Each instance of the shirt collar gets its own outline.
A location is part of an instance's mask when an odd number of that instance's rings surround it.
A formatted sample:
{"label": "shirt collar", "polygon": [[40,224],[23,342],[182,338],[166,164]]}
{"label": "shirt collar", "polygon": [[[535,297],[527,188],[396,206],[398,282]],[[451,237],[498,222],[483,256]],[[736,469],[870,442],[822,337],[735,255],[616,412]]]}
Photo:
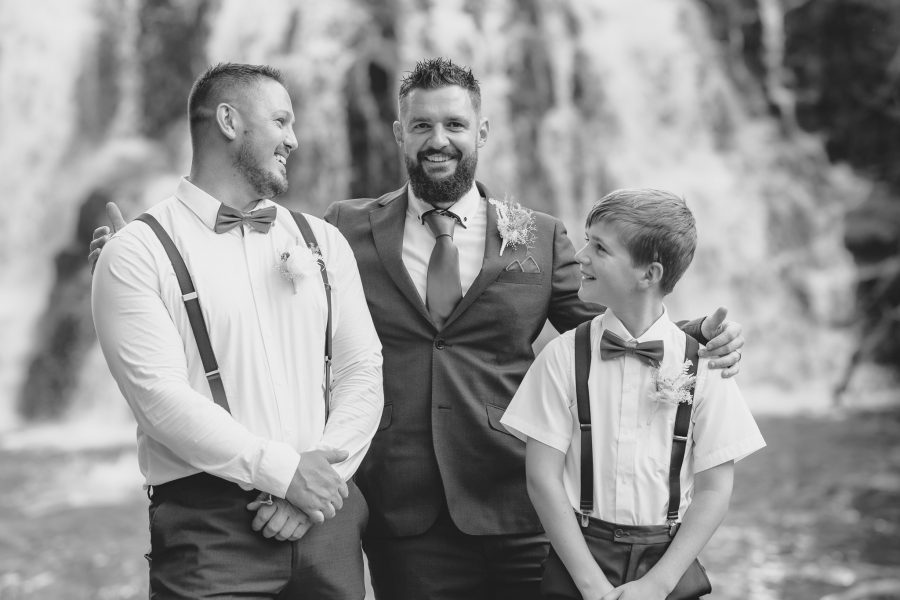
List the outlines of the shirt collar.
{"label": "shirt collar", "polygon": [[[218,209],[223,204],[214,197],[192,183],[184,176],[176,188],[175,196],[201,220],[209,229],[214,230]],[[261,199],[253,206],[251,210],[263,208],[273,203],[267,199]]]}
{"label": "shirt collar", "polygon": [[666,334],[671,322],[668,316],[667,308],[663,304],[663,312],[659,318],[650,326],[644,334],[637,338],[633,337],[618,317],[608,308],[603,315],[603,327],[618,335],[627,341],[645,342],[644,341],[665,339]]}
{"label": "shirt collar", "polygon": [[[448,209],[460,218],[462,226],[466,226],[473,217],[481,205],[481,197],[476,185],[473,181],[472,187],[455,203]],[[433,209],[434,207],[416,196],[411,185],[407,184],[408,204],[407,213],[421,223],[423,214]]]}

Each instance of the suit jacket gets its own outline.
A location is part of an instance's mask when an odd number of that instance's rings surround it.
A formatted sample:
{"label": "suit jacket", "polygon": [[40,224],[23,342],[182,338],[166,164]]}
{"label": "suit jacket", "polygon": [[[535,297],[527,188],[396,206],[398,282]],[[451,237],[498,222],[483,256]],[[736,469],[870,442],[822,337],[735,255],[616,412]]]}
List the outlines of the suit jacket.
{"label": "suit jacket", "polygon": [[[525,490],[524,445],[505,430],[499,420],[534,357],[532,345],[548,318],[558,331],[565,331],[596,315],[601,308],[579,301],[580,275],[573,247],[560,220],[535,211],[535,241],[532,247],[507,248],[501,257],[496,211],[488,206],[485,252],[482,270],[441,330],[434,324],[400,257],[408,199],[405,187],[375,199],[354,199],[331,204],[325,216],[348,240],[355,253],[368,305],[383,347],[385,404],[380,425],[356,479],[370,506],[369,536],[406,536],[422,533],[433,524],[445,500],[454,523],[467,534],[504,534],[538,532],[542,529]],[[477,184],[484,198],[490,197],[482,185]]]}

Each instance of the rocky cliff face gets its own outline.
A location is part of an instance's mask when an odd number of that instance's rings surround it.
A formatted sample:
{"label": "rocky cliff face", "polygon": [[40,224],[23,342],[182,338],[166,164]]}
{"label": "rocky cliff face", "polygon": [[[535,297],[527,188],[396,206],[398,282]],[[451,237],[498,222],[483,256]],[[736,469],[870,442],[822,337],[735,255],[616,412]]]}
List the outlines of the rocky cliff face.
{"label": "rocky cliff face", "polygon": [[[94,342],[88,305],[89,277],[81,259],[107,197],[119,201],[129,217],[168,194],[189,165],[184,106],[192,78],[208,64],[224,60],[269,63],[281,68],[290,80],[300,147],[290,161],[291,190],[282,202],[317,215],[334,199],[383,193],[403,181],[390,131],[399,76],[420,58],[440,54],[472,67],[483,85],[484,111],[491,121],[491,137],[480,157],[479,176],[495,193],[562,217],[577,244],[582,237],[582,218],[590,203],[615,187],[660,186],[682,194],[697,215],[701,243],[693,267],[669,303],[675,316],[697,316],[724,303],[745,326],[750,345],[745,380],[793,381],[825,377],[847,357],[834,346],[842,335],[835,324],[851,307],[853,267],[842,245],[842,214],[866,188],[846,168],[831,165],[820,141],[757,104],[768,92],[736,81],[727,47],[717,36],[709,5],[688,0],[434,2],[415,0],[336,0],[326,3],[162,2],[95,0],[42,0],[26,9],[18,3],[0,4],[0,163],[5,217],[0,223],[0,328],[0,423],[11,424],[19,414],[37,418],[122,407]],[[68,23],[64,30],[47,30],[50,21]]]}

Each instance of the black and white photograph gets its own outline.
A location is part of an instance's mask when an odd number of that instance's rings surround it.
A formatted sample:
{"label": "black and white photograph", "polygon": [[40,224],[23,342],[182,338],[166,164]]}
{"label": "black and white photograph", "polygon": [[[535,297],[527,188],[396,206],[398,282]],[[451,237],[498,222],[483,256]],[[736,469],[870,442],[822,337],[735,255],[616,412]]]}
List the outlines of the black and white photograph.
{"label": "black and white photograph", "polygon": [[0,516],[0,600],[564,600],[888,600],[900,598],[900,3],[886,0],[0,0]]}

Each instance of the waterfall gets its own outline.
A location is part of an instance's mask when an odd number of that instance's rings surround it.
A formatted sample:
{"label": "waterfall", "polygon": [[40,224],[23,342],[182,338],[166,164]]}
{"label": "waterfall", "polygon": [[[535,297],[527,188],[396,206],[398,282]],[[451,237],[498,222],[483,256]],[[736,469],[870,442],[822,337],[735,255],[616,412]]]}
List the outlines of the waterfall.
{"label": "waterfall", "polygon": [[[837,227],[846,204],[864,193],[866,186],[846,169],[828,164],[819,140],[799,131],[786,131],[775,118],[756,109],[728,69],[727,48],[713,37],[706,6],[693,0],[491,0],[486,2],[399,0],[282,1],[259,4],[239,1],[39,0],[0,3],[0,182],[7,213],[0,226],[0,430],[15,425],[22,414],[43,419],[84,413],[127,414],[96,347],[89,315],[89,278],[83,259],[92,226],[102,222],[102,202],[114,198],[130,217],[169,194],[189,163],[184,106],[191,81],[207,64],[223,61],[266,62],[284,70],[294,103],[300,147],[289,161],[291,190],[282,203],[318,215],[334,199],[383,193],[402,182],[401,165],[391,135],[399,77],[420,58],[442,54],[471,67],[482,84],[484,113],[491,121],[490,139],[480,155],[479,177],[493,192],[560,216],[576,244],[582,238],[582,218],[589,204],[616,187],[663,187],[684,196],[697,217],[701,242],[693,265],[668,304],[676,317],[699,316],[724,303],[744,326],[749,341],[744,377],[781,384],[791,379],[825,377],[846,357],[836,349],[843,335],[832,323],[850,310],[854,272]],[[768,0],[768,23],[777,25],[778,2]]]}

